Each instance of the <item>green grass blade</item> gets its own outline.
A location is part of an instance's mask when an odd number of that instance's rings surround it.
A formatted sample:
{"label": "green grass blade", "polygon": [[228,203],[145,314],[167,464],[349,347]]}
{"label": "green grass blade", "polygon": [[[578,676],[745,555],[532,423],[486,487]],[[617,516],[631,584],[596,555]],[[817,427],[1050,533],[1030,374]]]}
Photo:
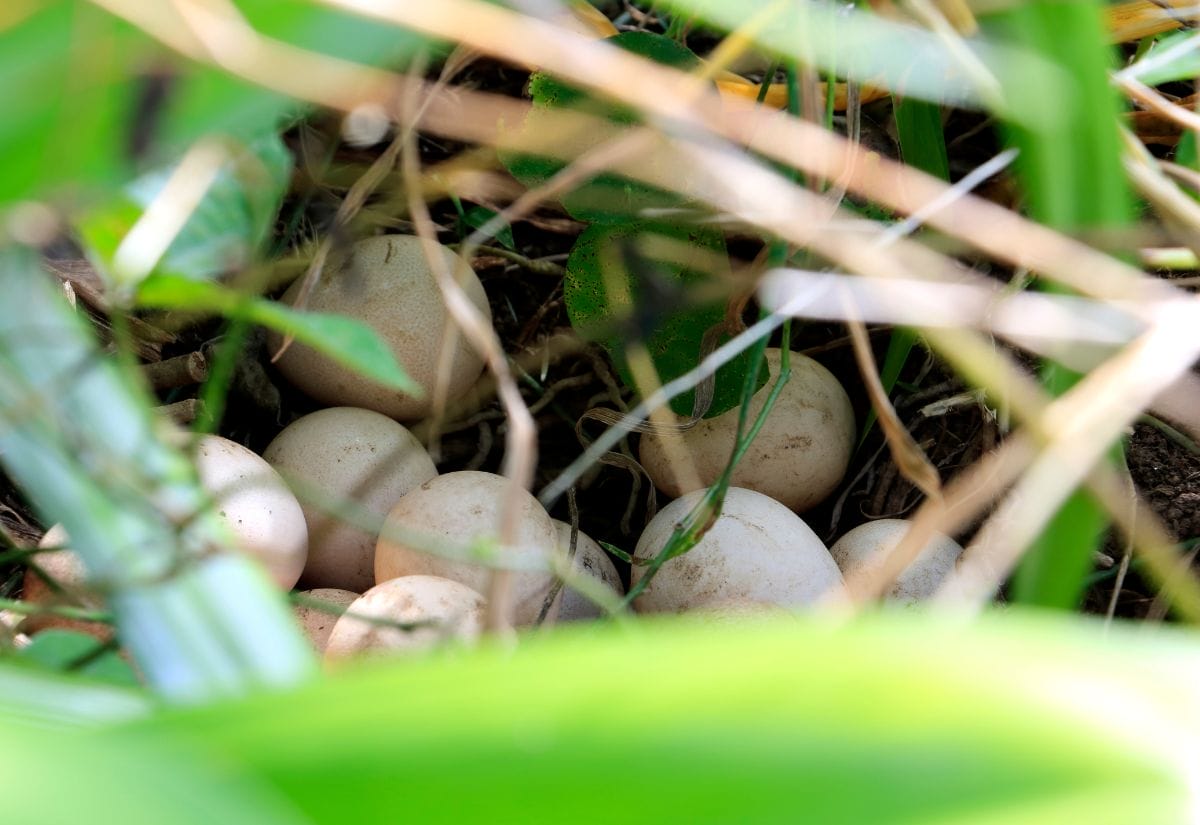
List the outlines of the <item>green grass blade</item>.
{"label": "green grass blade", "polygon": [[[1132,216],[1132,200],[1120,160],[1119,107],[1107,77],[1113,62],[1103,23],[1101,3],[1028,2],[988,21],[990,30],[1024,47],[1060,69],[1063,83],[1049,82],[1034,63],[1008,63],[1009,73],[1001,78],[1010,108],[1008,130],[1012,141],[1020,150],[1017,167],[1031,216],[1062,231],[1115,228],[1128,223]],[[1024,558],[1014,583],[1014,598],[1021,602],[1068,609],[1077,606],[1093,554],[1106,521],[1101,510],[1084,492],[1075,492]],[[1068,389],[1078,377],[1052,365],[1047,365],[1043,384],[1056,395]]]}
{"label": "green grass blade", "polygon": [[893,96],[893,107],[901,155],[905,163],[947,181],[950,179],[948,157],[941,120],[941,107],[930,102]]}

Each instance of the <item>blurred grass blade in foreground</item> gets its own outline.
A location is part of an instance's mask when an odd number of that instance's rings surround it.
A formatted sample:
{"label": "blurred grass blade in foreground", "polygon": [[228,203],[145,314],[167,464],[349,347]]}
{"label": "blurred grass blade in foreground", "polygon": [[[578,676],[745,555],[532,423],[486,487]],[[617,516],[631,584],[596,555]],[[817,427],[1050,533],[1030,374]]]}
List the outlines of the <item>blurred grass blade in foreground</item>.
{"label": "blurred grass blade in foreground", "polygon": [[31,251],[12,246],[0,252],[0,459],[8,473],[23,487],[46,523],[61,522],[99,587],[107,592],[121,639],[136,658],[148,681],[168,699],[195,701],[244,692],[254,687],[291,685],[311,673],[311,656],[293,623],[282,598],[252,562],[223,550],[231,543],[198,482],[195,469],[181,451],[167,444],[167,422],[155,419],[150,400],[118,365],[99,351],[85,323],[56,291]]}

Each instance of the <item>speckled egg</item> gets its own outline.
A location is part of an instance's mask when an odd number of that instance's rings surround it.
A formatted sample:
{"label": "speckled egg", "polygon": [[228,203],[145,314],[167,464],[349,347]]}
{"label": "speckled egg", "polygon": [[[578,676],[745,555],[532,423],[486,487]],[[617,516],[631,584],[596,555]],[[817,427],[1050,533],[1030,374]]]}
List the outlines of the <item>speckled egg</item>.
{"label": "speckled egg", "polygon": [[317,653],[323,655],[330,635],[334,626],[348,606],[359,598],[360,594],[335,588],[319,588],[305,591],[300,594],[328,605],[327,609],[303,603],[294,605],[293,611],[303,631]]}
{"label": "speckled egg", "polygon": [[[882,564],[884,556],[900,543],[910,527],[910,522],[904,519],[878,519],[864,523],[844,534],[831,548],[830,552],[847,578],[872,571]],[[937,533],[915,559],[899,576],[887,593],[887,600],[894,603],[910,605],[930,598],[953,571],[963,548],[952,539]]]}
{"label": "speckled egg", "polygon": [[[602,584],[609,589],[614,597],[619,597],[623,591],[622,583],[615,565],[598,543],[580,531],[577,535],[576,552],[572,569],[578,575],[584,575]],[[605,615],[600,607],[581,593],[569,587],[563,586],[558,616],[558,622],[584,621],[598,619]],[[569,551],[571,529],[569,524],[558,520],[554,520],[559,550],[564,555]]]}
{"label": "speckled egg", "polygon": [[[484,599],[479,593],[456,581],[434,576],[417,575],[391,579],[376,586],[351,603],[330,634],[325,651],[325,660],[329,662],[363,654],[412,653],[452,639],[460,643],[474,641],[482,633],[484,616]],[[388,625],[383,622],[426,625],[407,629]],[[368,617],[382,621],[366,621],[359,617]]]}
{"label": "speckled egg", "polygon": [[[352,316],[373,328],[390,348],[409,376],[425,390],[421,399],[378,384],[302,344],[294,341],[275,365],[290,382],[310,396],[329,405],[364,407],[404,421],[416,420],[430,413],[445,328],[450,321],[441,294],[417,237],[404,235],[384,235],[359,240],[343,260],[329,263],[305,305],[307,310]],[[448,397],[452,399],[470,389],[482,371],[483,360],[460,335],[455,335],[448,379]],[[490,320],[490,310],[485,292],[475,272],[468,267],[462,285],[471,302]],[[457,271],[458,257],[444,246],[439,250],[452,273]],[[302,282],[298,280],[282,296],[283,303],[295,304]],[[271,345],[278,347],[282,339],[274,334]]]}
{"label": "speckled egg", "polygon": [[305,564],[307,553],[307,531],[303,512],[298,501],[279,474],[261,457],[236,442],[214,435],[206,435],[197,440],[194,458],[202,485],[213,498],[220,516],[232,531],[237,547],[262,563],[274,581],[284,590],[290,590],[296,583]]}
{"label": "speckled egg", "polygon": [[[442,475],[424,483],[401,498],[389,513],[376,549],[375,573],[378,584],[400,576],[431,575],[455,580],[485,594],[491,574],[490,568],[463,557],[478,539],[497,537],[504,498],[510,482],[501,476],[480,471],[459,471]],[[518,533],[508,563],[536,569],[513,573],[512,580],[514,622],[519,625],[536,624],[555,579],[549,569],[556,549],[556,533],[552,520],[534,496],[521,489],[516,517]],[[448,555],[437,555],[426,551],[439,549]]]}
{"label": "speckled egg", "polygon": [[[733,472],[730,484],[765,494],[797,512],[803,512],[824,500],[841,483],[853,451],[855,435],[855,418],[849,397],[837,379],[818,362],[797,353],[791,353],[791,376],[750,448]],[[711,419],[703,420],[678,436],[693,461],[700,484],[706,487],[716,482],[729,459],[735,443],[739,411],[735,408]],[[672,498],[689,491],[670,463],[661,435],[645,434],[640,441],[640,459],[657,488]],[[780,371],[781,349],[768,349],[765,354],[772,378],[752,397],[747,420],[752,423],[763,408]]]}
{"label": "speckled egg", "polygon": [[[300,499],[308,531],[308,557],[299,583],[304,587],[335,588],[361,593],[374,585],[374,553],[380,525],[393,505],[406,493],[438,474],[435,465],[422,445],[403,425],[380,413],[360,408],[334,407],[302,416],[279,433],[262,455],[287,480]],[[363,529],[329,511],[351,506],[359,516],[377,521],[375,529]]]}

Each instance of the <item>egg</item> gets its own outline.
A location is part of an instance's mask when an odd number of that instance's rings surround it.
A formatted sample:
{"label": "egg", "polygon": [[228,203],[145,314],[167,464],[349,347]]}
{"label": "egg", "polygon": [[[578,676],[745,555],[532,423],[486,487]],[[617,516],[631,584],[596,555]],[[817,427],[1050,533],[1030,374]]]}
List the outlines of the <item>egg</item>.
{"label": "egg", "polygon": [[295,585],[304,567],[307,555],[307,531],[303,512],[298,501],[279,474],[261,457],[236,442],[214,435],[199,437],[195,446],[194,460],[202,485],[213,498],[218,512],[231,531],[238,548],[261,563],[279,587],[288,591]]}
{"label": "egg", "polygon": [[[639,612],[678,612],[738,602],[797,608],[814,603],[823,596],[843,592],[843,577],[823,543],[794,512],[773,499],[755,491],[739,488],[728,488],[722,514],[691,550],[666,562],[632,606]],[[642,580],[647,567],[635,561],[649,561],[665,546],[677,523],[702,499],[704,491],[694,491],[670,503],[649,522],[637,543],[632,570],[632,585]]]}
{"label": "egg", "polygon": [[[401,576],[430,575],[453,579],[481,593],[487,590],[491,569],[461,557],[479,539],[496,538],[509,481],[498,475],[476,471],[451,472],[427,481],[401,498],[388,515],[376,549],[375,572],[377,584]],[[507,563],[532,569],[513,573],[511,580],[515,624],[528,626],[537,622],[553,585],[552,562],[558,545],[553,522],[538,501],[525,490],[518,491],[517,534]],[[425,551],[439,549],[458,555],[454,558]]]}
{"label": "egg", "polygon": [[[484,598],[477,592],[459,582],[435,576],[417,575],[391,579],[373,587],[349,605],[346,612],[334,625],[325,650],[325,661],[330,662],[367,653],[409,653],[425,649],[450,639],[468,643],[478,638],[484,626]],[[394,624],[418,624],[427,626],[404,629]],[[362,617],[380,620],[372,623]]]}
{"label": "egg", "polygon": [[[901,542],[910,527],[910,522],[903,519],[877,519],[863,524],[844,534],[831,548],[831,553],[846,577],[864,575],[878,568],[882,563],[885,555]],[[887,601],[910,606],[931,597],[954,569],[963,548],[951,538],[941,534],[936,534],[909,566],[900,575],[887,593]]]}
{"label": "egg", "polygon": [[[54,590],[31,568],[26,568],[22,585],[22,599],[32,604],[43,606],[63,606],[80,607],[95,610],[106,610],[106,605],[102,594],[87,582],[87,570],[81,557],[68,547],[69,538],[62,525],[53,525],[38,543],[38,548],[44,551],[32,556],[32,561],[52,579],[61,591]],[[113,627],[107,623],[86,621],[49,614],[32,613],[26,617],[19,627],[23,632],[32,634],[50,628],[76,630],[106,641],[113,637]]]}
{"label": "egg", "polygon": [[[334,588],[361,593],[374,585],[374,554],[379,529],[366,530],[347,522],[320,505],[347,502],[380,525],[393,505],[407,492],[437,475],[436,467],[423,446],[403,425],[380,413],[360,408],[332,407],[303,416],[281,431],[264,451],[263,458],[280,472],[288,482],[296,486],[308,531],[308,557],[300,579],[301,586],[313,588]],[[320,497],[309,501],[304,492]]]}
{"label": "egg", "polygon": [[334,588],[318,588],[302,592],[303,595],[328,605],[326,609],[304,603],[296,604],[293,609],[296,618],[306,636],[318,654],[323,656],[330,634],[341,615],[361,594]]}
{"label": "egg", "polygon": [[[791,374],[751,447],[732,473],[731,485],[761,492],[799,513],[818,504],[837,488],[846,472],[854,447],[855,418],[849,397],[837,379],[820,363],[797,353],[791,353]],[[729,459],[735,444],[739,410],[735,408],[711,419],[706,419],[678,435],[684,449],[692,458],[700,484],[708,486],[716,482]],[[661,436],[649,433],[640,438],[640,460],[656,487],[671,498],[686,493],[670,464]],[[768,349],[765,356],[772,378],[750,399],[747,427],[761,411],[780,372],[782,350]]]}
{"label": "egg", "polygon": [[[576,552],[572,569],[576,574],[589,577],[604,585],[618,598],[623,592],[622,583],[615,565],[598,543],[580,531],[577,535]],[[602,617],[606,614],[599,606],[582,594],[568,586],[563,586],[557,621],[564,622],[594,620]],[[564,555],[570,550],[571,525],[558,520],[553,520],[557,538],[559,552]]]}
{"label": "egg", "polygon": [[[425,391],[419,398],[380,385],[299,342],[292,342],[275,366],[289,382],[323,404],[367,408],[403,421],[416,420],[430,413],[444,331],[450,321],[440,291],[416,236],[386,235],[359,240],[342,261],[329,263],[304,306],[309,311],[341,314],[358,319],[375,330],[410,377]],[[454,398],[469,390],[481,373],[484,360],[457,334],[448,375],[448,398]],[[490,309],[483,287],[474,271],[467,267],[461,284],[472,304],[490,321]],[[452,273],[457,272],[458,256],[443,246],[438,250]],[[303,279],[298,280],[281,296],[284,303],[295,304]],[[274,334],[271,344],[277,348],[282,340]]]}

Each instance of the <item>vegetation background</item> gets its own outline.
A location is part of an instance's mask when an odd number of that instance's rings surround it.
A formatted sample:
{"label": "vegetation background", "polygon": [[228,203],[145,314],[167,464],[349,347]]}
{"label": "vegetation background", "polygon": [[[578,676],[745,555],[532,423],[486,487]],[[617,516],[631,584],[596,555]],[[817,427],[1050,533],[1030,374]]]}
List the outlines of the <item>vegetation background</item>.
{"label": "vegetation background", "polygon": [[[6,644],[0,666],[0,785],[10,822],[282,822],[536,820],[911,822],[1182,822],[1196,819],[1200,731],[1194,696],[1200,650],[1189,626],[1200,614],[1191,476],[1200,428],[1194,274],[1197,267],[1196,36],[1185,3],[920,0],[862,3],[689,0],[629,5],[525,2],[10,0],[0,12],[0,410],[0,459],[8,476],[3,609],[31,611],[13,592],[32,552],[30,522],[61,523],[108,594],[109,611],[57,610],[113,623],[140,676],[112,650],[69,634],[19,651]],[[846,370],[861,369],[864,443],[886,455],[914,523],[894,568],[933,531],[971,533],[965,558],[931,611],[880,614],[865,608],[885,577],[851,582],[853,599],[818,619],[725,626],[659,618],[536,634],[508,643],[320,676],[282,601],[249,563],[217,551],[229,542],[137,364],[149,323],[198,324],[219,339],[194,426],[262,438],[235,392],[239,355],[262,327],[284,332],[398,388],[409,380],[371,332],[351,319],[296,312],[268,299],[345,239],[379,227],[456,234],[462,254],[517,264],[521,284],[552,277],[577,285],[600,271],[561,263],[573,239],[634,232],[648,216],[730,268],[725,296],[756,297],[761,321],[703,360],[693,340],[715,320],[699,312],[684,338],[654,350],[655,381],[678,389],[684,414],[707,387],[719,409],[755,391],[754,366],[770,336],[823,347],[836,329]],[[528,383],[521,329],[498,326],[491,366],[508,424],[493,465],[555,504],[646,414],[651,385],[582,452],[570,435],[521,440],[546,387]],[[891,401],[922,389],[929,373],[949,381],[977,447],[986,411],[994,442],[954,461],[931,450]],[[542,322],[622,322],[613,305],[585,306],[568,291]],[[719,483],[655,562],[687,551],[722,500]],[[682,274],[693,260],[669,245],[656,253],[685,308],[697,287]],[[73,279],[53,265],[64,248],[84,250],[100,280]],[[663,35],[646,46],[613,46],[614,22]],[[1123,448],[1135,423],[1165,456]],[[617,365],[638,359],[621,335],[603,339]],[[1152,475],[1163,465],[1183,473],[1164,500]],[[725,352],[733,363],[710,387],[702,376]],[[697,231],[697,215],[717,219],[720,230]]]}

